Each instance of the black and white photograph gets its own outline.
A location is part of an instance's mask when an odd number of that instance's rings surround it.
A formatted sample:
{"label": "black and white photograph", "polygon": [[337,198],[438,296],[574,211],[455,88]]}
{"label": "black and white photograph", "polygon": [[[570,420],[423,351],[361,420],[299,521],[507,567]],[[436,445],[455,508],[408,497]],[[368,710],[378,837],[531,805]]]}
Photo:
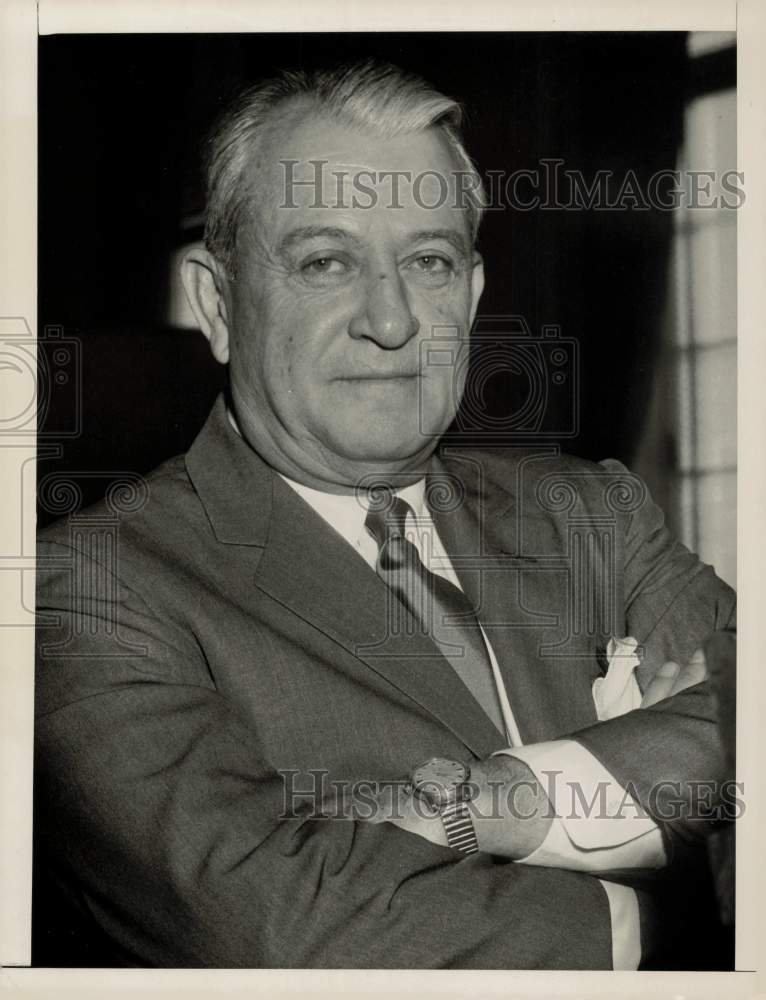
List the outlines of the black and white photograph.
{"label": "black and white photograph", "polygon": [[34,730],[30,968],[37,969],[446,970],[734,972],[738,926],[734,837],[751,804],[737,755],[738,221],[751,191],[737,151],[737,32],[730,30],[179,31],[174,33],[49,33],[37,39],[37,318],[6,317],[4,380],[37,379],[34,403],[3,415],[4,445],[37,443],[23,474],[34,485]]}

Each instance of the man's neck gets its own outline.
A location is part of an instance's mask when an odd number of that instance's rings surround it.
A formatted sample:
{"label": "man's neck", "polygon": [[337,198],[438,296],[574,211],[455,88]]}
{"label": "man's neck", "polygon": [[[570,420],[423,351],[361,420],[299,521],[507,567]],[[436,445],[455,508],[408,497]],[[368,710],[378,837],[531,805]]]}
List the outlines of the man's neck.
{"label": "man's neck", "polygon": [[279,453],[271,460],[269,452],[255,446],[243,431],[231,406],[227,404],[227,418],[234,431],[276,472],[292,484],[297,484],[322,493],[353,497],[375,488],[387,487],[394,492],[399,492],[423,479],[428,470],[431,454],[423,455],[412,468],[403,467],[400,463],[362,464],[355,475],[350,474],[344,482],[339,474],[334,479],[332,470],[327,469],[320,475],[289,460],[288,456]]}

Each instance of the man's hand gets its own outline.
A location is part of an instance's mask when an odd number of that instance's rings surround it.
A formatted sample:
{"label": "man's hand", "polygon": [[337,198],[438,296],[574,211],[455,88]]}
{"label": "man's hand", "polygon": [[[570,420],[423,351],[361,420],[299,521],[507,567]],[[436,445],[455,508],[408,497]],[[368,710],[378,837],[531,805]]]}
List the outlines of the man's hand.
{"label": "man's hand", "polygon": [[707,673],[705,655],[703,649],[697,649],[685,667],[673,661],[668,661],[662,665],[653,678],[643,695],[641,708],[649,707],[705,680]]}
{"label": "man's hand", "polygon": [[[516,860],[531,854],[543,841],[554,816],[553,810],[546,794],[533,773],[523,761],[509,756],[497,756],[471,764],[471,777],[468,782],[473,795],[469,804],[480,851]],[[388,785],[377,796],[374,811],[358,817],[374,823],[387,822],[442,846],[448,844],[440,816],[431,810],[424,800],[416,798],[405,784],[393,786]]]}
{"label": "man's hand", "polygon": [[[471,764],[471,784],[474,791],[470,806],[480,851],[516,860],[524,859],[542,844],[555,814],[547,795],[533,773],[524,762],[512,756],[501,755]],[[364,814],[357,817],[375,823],[388,822],[439,845],[447,846],[447,840],[439,814],[431,811],[425,801],[415,798],[407,785],[386,786],[376,797],[371,811],[369,797],[366,801]],[[647,708],[703,681],[707,675],[704,651],[699,648],[684,667],[670,660],[659,669],[644,693],[640,708]]]}
{"label": "man's hand", "polygon": [[[403,782],[393,785],[387,785],[375,796],[367,795],[361,812],[356,817],[375,824],[387,822],[441,846],[447,846],[446,834],[440,817],[424,800],[415,798],[407,784]],[[372,798],[375,804],[368,810]]]}

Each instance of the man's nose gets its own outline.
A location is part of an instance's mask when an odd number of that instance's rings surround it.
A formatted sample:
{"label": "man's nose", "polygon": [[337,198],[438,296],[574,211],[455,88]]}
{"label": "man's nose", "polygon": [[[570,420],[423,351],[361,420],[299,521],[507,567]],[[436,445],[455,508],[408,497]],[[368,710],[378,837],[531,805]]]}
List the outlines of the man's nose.
{"label": "man's nose", "polygon": [[419,322],[412,311],[407,290],[399,274],[395,271],[380,271],[368,279],[364,296],[358,311],[349,325],[349,333],[356,339],[371,339],[384,349],[395,349],[402,346],[419,331]]}

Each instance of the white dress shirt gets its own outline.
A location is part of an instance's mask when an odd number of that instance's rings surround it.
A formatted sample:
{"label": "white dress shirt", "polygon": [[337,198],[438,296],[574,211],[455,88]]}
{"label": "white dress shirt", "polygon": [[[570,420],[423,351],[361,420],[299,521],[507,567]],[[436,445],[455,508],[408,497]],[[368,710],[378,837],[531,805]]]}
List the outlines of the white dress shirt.
{"label": "white dress shirt", "polygon": [[[563,739],[523,747],[522,742],[492,646],[482,628],[496,684],[509,746],[498,753],[514,756],[526,763],[550,798],[556,815],[542,844],[519,863],[595,872],[616,868],[659,868],[666,862],[660,831],[652,820],[587,749],[575,741]],[[367,509],[364,496],[328,494],[305,486],[281,476],[374,570],[379,547],[364,525]],[[638,902],[633,889],[599,879],[607,896],[611,915],[613,968],[635,971],[641,958]],[[405,530],[427,568],[462,589],[432,521],[425,499],[424,479],[396,493],[410,505],[413,513],[408,516]]]}

